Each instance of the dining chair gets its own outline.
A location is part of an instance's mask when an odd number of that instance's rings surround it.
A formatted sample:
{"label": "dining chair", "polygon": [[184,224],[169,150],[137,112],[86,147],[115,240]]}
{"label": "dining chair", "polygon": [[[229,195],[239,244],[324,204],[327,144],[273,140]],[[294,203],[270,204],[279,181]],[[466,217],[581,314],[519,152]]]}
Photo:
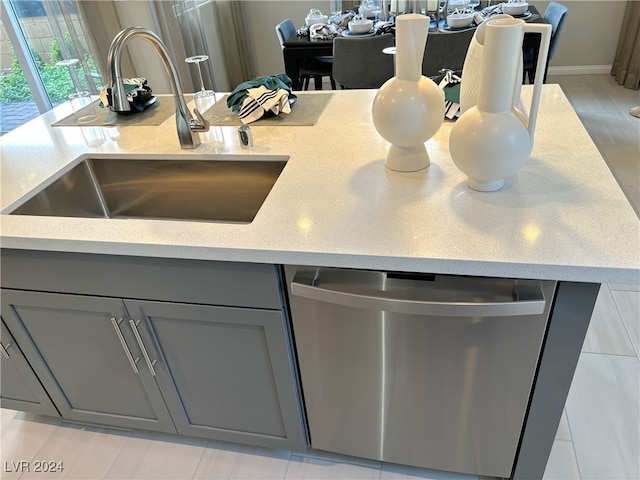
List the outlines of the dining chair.
{"label": "dining chair", "polygon": [[[547,7],[543,16],[544,21],[552,26],[550,43],[544,75],[542,83],[546,83],[549,62],[557,50],[558,42],[566,20],[568,12],[568,8],[563,4],[556,2],[550,2]],[[523,52],[523,82],[533,83],[535,78],[538,55],[538,49],[532,48],[525,48]]]}
{"label": "dining chair", "polygon": [[380,88],[384,82],[394,76],[394,64],[393,55],[383,53],[383,49],[394,46],[394,37],[390,32],[382,35],[350,38],[346,37],[335,37],[333,47],[333,77],[342,89],[357,89]]}
{"label": "dining chair", "polygon": [[469,29],[460,31],[448,33],[442,32],[430,32],[428,35],[422,63],[422,75],[429,77],[437,76],[443,68],[461,72],[468,48],[475,31],[475,29]]}
{"label": "dining chair", "polygon": [[[315,90],[322,90],[322,77],[329,77],[332,89],[336,89],[335,81],[332,76],[332,65],[333,61],[331,57],[307,57],[299,67],[298,72],[301,82],[303,90],[308,90],[310,79],[314,77]],[[291,19],[286,19],[278,24],[275,28],[282,49],[284,49],[284,42],[292,36],[297,34],[295,26]]]}

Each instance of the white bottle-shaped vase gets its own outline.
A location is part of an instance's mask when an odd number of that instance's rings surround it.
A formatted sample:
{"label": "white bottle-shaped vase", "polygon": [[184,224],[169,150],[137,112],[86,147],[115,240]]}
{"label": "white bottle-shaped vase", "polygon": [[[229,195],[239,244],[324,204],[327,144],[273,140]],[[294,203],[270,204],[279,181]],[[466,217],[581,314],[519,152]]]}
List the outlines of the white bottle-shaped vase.
{"label": "white bottle-shaped vase", "polygon": [[407,14],[396,17],[396,43],[395,76],[382,85],[375,97],[372,108],[373,123],[379,134],[391,144],[385,163],[389,169],[404,172],[421,170],[429,165],[430,161],[425,144],[438,130],[443,123],[445,110],[444,93],[432,80],[422,75],[422,63],[430,22],[430,18],[419,14]]}
{"label": "white bottle-shaped vase", "polygon": [[524,164],[531,154],[539,101],[542,88],[542,75],[536,75],[529,117],[516,108],[515,91],[522,74],[521,53],[524,31],[542,34],[538,64],[539,72],[543,71],[548,52],[550,36],[550,24],[525,25],[524,21],[510,17],[493,19],[486,22],[479,89],[477,104],[464,112],[452,127],[449,142],[450,154],[456,166],[468,176],[467,184],[473,189],[481,191],[492,191],[500,189],[504,183],[504,179],[516,173]]}
{"label": "white bottle-shaped vase", "polygon": [[[476,28],[470,43],[466,54],[461,76],[464,81],[460,84],[460,113],[463,113],[478,103],[480,81],[485,38],[486,20]],[[515,79],[514,104],[516,109],[520,111],[524,111],[520,99],[522,79],[522,74]],[[514,18],[506,14],[498,14],[490,17],[490,21],[501,18]],[[522,71],[522,67],[518,70]],[[520,60],[522,63],[522,56]]]}

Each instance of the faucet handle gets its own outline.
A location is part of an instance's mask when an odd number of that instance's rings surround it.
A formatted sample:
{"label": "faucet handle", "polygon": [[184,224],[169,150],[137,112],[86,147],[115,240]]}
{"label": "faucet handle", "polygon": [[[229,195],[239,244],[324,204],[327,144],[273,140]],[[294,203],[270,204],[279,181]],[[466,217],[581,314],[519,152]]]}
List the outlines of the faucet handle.
{"label": "faucet handle", "polygon": [[194,108],[193,112],[197,118],[190,118],[190,128],[192,131],[205,132],[209,130],[210,124],[203,116],[201,112],[196,108]]}

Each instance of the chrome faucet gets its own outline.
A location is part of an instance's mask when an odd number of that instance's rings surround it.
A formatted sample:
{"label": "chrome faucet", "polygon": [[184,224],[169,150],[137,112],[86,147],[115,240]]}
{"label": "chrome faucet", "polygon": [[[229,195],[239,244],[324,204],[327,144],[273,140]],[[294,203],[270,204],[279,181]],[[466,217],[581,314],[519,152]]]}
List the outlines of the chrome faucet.
{"label": "chrome faucet", "polygon": [[125,112],[131,110],[131,106],[128,102],[121,74],[121,59],[123,48],[132,38],[142,38],[151,43],[163,61],[166,70],[169,75],[176,108],[176,126],[181,148],[186,149],[194,149],[201,143],[197,132],[206,132],[209,128],[209,123],[195,107],[193,112],[197,118],[193,118],[187,106],[177,71],[166,46],[158,36],[150,30],[140,27],[130,27],[117,34],[110,45],[107,62],[110,76],[111,99],[109,109],[116,112]]}

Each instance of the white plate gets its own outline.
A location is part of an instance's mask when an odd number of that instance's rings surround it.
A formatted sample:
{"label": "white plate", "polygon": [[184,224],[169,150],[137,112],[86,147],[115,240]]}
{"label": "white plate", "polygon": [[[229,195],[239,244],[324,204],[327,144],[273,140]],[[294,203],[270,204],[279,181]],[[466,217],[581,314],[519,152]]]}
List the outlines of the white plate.
{"label": "white plate", "polygon": [[352,32],[349,30],[346,30],[342,31],[341,35],[347,37],[365,37],[372,36],[376,33],[372,30],[364,33],[356,33]]}

